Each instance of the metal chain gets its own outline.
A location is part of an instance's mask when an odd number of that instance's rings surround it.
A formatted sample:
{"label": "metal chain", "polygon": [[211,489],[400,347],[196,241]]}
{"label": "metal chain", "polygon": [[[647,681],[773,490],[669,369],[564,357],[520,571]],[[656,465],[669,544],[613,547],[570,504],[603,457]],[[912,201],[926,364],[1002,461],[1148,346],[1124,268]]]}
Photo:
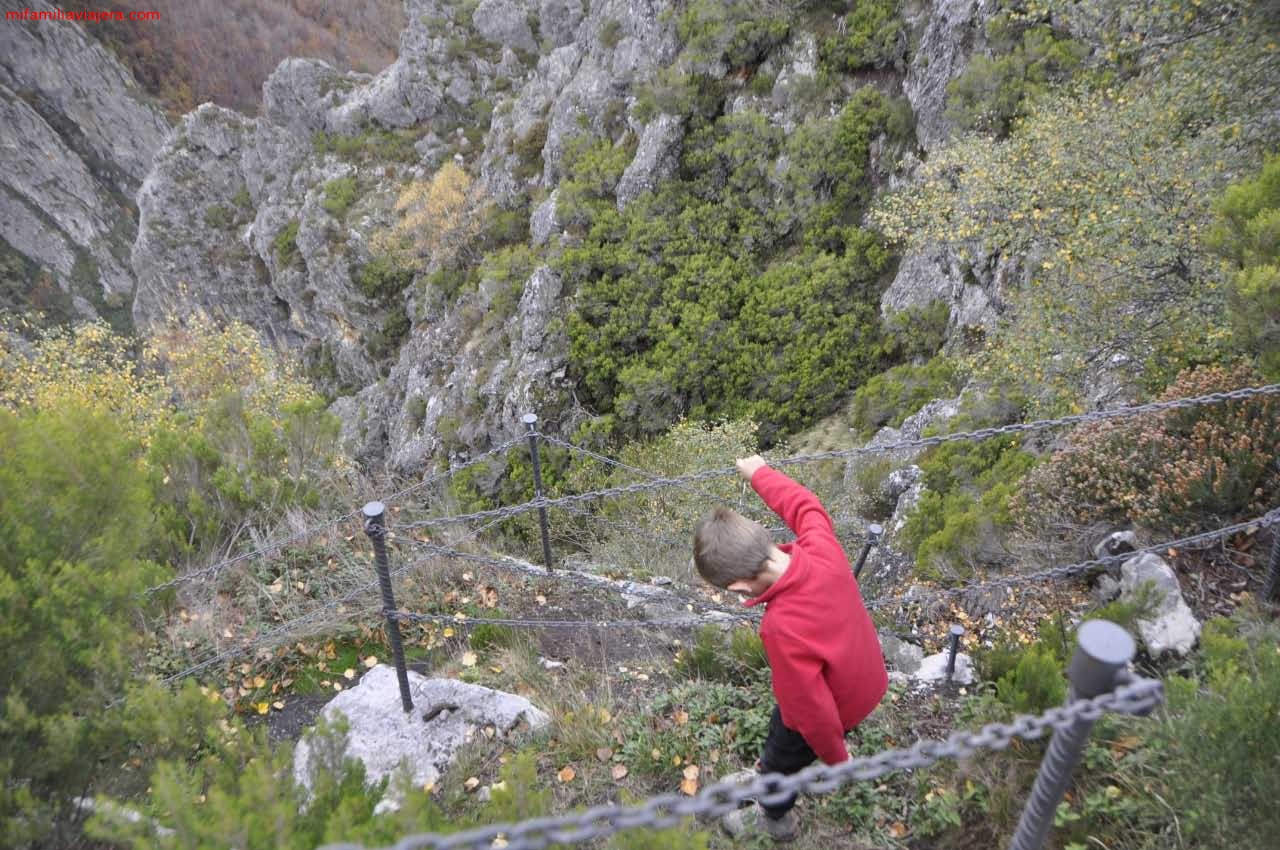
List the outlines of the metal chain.
{"label": "metal chain", "polygon": [[[494,625],[516,628],[561,629],[584,629],[588,628],[607,629],[681,627],[694,627],[706,625],[708,621],[703,615],[694,614],[684,617],[648,620],[577,620],[498,618],[475,618],[460,614],[438,614],[383,610],[383,616],[403,622],[434,623],[449,623],[463,626]],[[726,622],[733,615],[727,615],[718,622]]]}
{"label": "metal chain", "polygon": [[[597,574],[563,570],[548,572],[545,567],[506,556],[489,556],[461,551],[450,547],[410,540],[407,545],[431,554],[540,578],[552,578],[558,583],[566,581],[595,591],[605,585],[616,585],[619,581]],[[693,595],[694,586],[673,581],[671,585],[639,585],[647,588],[651,587],[657,590],[670,601],[703,608],[707,611],[725,615],[717,619],[723,622],[725,617],[737,619],[759,619],[753,613],[730,609]],[[602,621],[581,621],[585,624],[598,623]],[[477,623],[490,621],[473,619]],[[527,621],[533,625],[542,621]]]}
{"label": "metal chain", "polygon": [[[550,444],[562,447],[572,452],[588,457],[608,466],[630,472],[651,480],[657,478],[659,474],[626,463],[550,435],[539,433],[539,437]],[[714,501],[726,501],[721,497],[701,489],[680,484],[675,486],[692,494]],[[726,500],[731,501],[745,511],[750,511],[754,508],[741,499]]]}
{"label": "metal chain", "polygon": [[[909,449],[925,448],[960,441],[978,441],[1008,434],[1028,433],[1066,425],[1073,425],[1249,398],[1280,393],[1280,383],[1139,405],[1101,410],[1063,417],[901,441],[805,455],[796,455],[771,461],[774,466],[797,465],[835,459],[889,453]],[[737,474],[736,467],[704,470],[672,477],[654,477],[650,480],[555,498],[539,497],[520,504],[447,517],[433,518],[409,524],[404,528],[434,527],[445,523],[512,517],[534,510],[656,490]]]}
{"label": "metal chain", "polygon": [[[231,557],[148,588],[142,593],[150,595],[178,586],[211,578],[223,572],[238,563],[257,558],[278,550],[292,543],[315,536],[360,516],[360,511],[353,511],[320,525],[311,527],[266,544],[253,551]],[[389,495],[383,502],[388,504],[420,489],[451,478],[468,468],[480,463],[520,442],[522,438],[507,441],[458,466],[437,474]]]}
{"label": "metal chain", "polygon": [[[852,781],[868,781],[897,771],[924,768],[946,758],[961,758],[982,750],[1004,750],[1015,739],[1034,740],[1055,729],[1066,728],[1081,720],[1096,720],[1108,711],[1136,714],[1148,711],[1163,702],[1163,684],[1157,680],[1139,679],[1098,697],[1052,708],[1038,716],[1019,716],[1010,723],[992,723],[976,731],[960,730],[941,741],[921,740],[909,748],[889,750],[830,766],[817,763],[793,775],[766,774],[740,784],[725,782],[713,784],[694,796],[667,794],[656,796],[637,806],[603,805],[575,814],[531,819],[513,824],[494,824],[449,835],[416,834],[399,839],[389,850],[456,850],[500,846],[512,850],[541,850],[552,844],[575,844],[634,828],[661,829],[676,826],[689,817],[714,818],[737,809],[741,803],[754,799],[769,804],[799,793],[828,794]],[[320,850],[367,850],[362,845],[351,843],[327,844]]]}
{"label": "metal chain", "polygon": [[385,504],[389,504],[419,490],[452,478],[467,469],[484,462],[497,455],[502,454],[515,445],[523,443],[527,436],[523,435],[508,440],[456,466],[443,471],[394,493],[381,500]]}
{"label": "metal chain", "polygon": [[889,597],[873,600],[867,604],[868,611],[892,606],[915,604],[929,604],[948,598],[1040,581],[1060,581],[1098,568],[1125,561],[1142,554],[1153,553],[1172,548],[1188,548],[1203,543],[1215,541],[1252,528],[1264,528],[1280,522],[1280,509],[1276,509],[1260,517],[1191,536],[1138,548],[1132,551],[1029,573],[1020,574],[950,589],[931,592],[909,597]]}

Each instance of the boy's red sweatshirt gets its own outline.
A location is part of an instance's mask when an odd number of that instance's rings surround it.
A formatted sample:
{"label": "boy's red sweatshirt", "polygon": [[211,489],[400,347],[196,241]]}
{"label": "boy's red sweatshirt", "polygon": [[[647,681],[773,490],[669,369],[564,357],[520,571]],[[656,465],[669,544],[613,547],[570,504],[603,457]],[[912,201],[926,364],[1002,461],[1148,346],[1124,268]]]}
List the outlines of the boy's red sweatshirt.
{"label": "boy's red sweatshirt", "polygon": [[785,725],[801,734],[823,763],[834,764],[847,760],[844,733],[858,724],[877,706],[887,689],[888,679],[878,635],[865,608],[847,558],[836,537],[833,523],[815,495],[782,473],[766,466],[755,471],[750,483],[762,499],[797,535],[796,541],[778,546],[792,557],[788,568],[779,580],[758,597],[745,601],[745,605],[767,604],[760,631],[772,671],[773,689]]}

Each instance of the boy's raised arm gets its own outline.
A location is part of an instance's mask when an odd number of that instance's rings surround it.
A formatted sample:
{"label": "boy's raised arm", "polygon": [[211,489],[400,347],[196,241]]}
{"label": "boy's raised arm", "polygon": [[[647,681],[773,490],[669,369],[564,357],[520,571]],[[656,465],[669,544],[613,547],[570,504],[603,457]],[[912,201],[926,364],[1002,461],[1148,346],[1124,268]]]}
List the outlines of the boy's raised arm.
{"label": "boy's raised arm", "polygon": [[754,455],[736,460],[737,471],[753,488],[769,508],[775,512],[797,536],[809,531],[823,531],[834,534],[833,523],[817,497],[809,490],[782,473],[769,467],[762,457]]}

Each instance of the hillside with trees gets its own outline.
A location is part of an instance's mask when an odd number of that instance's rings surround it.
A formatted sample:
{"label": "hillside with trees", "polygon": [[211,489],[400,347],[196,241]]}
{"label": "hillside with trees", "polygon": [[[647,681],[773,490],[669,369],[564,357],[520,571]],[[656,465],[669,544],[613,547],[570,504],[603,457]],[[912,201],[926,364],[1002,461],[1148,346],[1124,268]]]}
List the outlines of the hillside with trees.
{"label": "hillside with trees", "polygon": [[261,85],[283,58],[294,57],[318,58],[343,69],[375,74],[395,58],[400,33],[404,25],[403,3],[398,0],[372,0],[355,3],[337,3],[318,0],[105,0],[70,0],[59,7],[69,11],[158,11],[161,18],[143,23],[107,21],[93,25],[90,30],[121,57],[145,90],[158,99],[169,114],[179,115],[208,100],[252,115],[261,103]]}

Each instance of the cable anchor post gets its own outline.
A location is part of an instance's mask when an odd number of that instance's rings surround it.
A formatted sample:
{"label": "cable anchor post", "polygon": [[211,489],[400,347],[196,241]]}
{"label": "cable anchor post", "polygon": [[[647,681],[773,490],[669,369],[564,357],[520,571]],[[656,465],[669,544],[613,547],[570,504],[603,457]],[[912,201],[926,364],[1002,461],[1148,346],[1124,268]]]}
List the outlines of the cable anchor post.
{"label": "cable anchor post", "polygon": [[883,527],[877,523],[870,523],[867,528],[867,536],[856,562],[854,569],[854,575],[855,579],[859,578],[869,554],[872,548],[879,544],[883,531]]}
{"label": "cable anchor post", "polygon": [[[1010,850],[1040,850],[1054,821],[1055,814],[1083,752],[1095,720],[1084,716],[1077,717],[1054,731],[1010,846]],[[1067,701],[1068,705],[1078,700],[1091,699],[1113,691],[1128,678],[1128,665],[1136,653],[1135,641],[1121,626],[1106,620],[1089,620],[1078,629],[1078,645],[1067,670],[1070,685]]]}
{"label": "cable anchor post", "polygon": [[386,541],[385,508],[382,502],[373,501],[363,505],[364,530],[373,545],[375,556],[375,566],[382,598],[387,634],[392,651],[403,709],[405,713],[412,712],[413,706],[407,676],[407,669],[392,587]]}
{"label": "cable anchor post", "polygon": [[[536,499],[542,502],[544,495],[540,466],[540,453],[537,426],[538,418],[535,413],[527,413],[522,417],[522,421],[527,427],[529,447],[533,473]],[[544,560],[544,565],[549,572],[554,569],[549,537],[549,528],[547,511],[545,505],[540,505],[538,509],[541,540]]]}

